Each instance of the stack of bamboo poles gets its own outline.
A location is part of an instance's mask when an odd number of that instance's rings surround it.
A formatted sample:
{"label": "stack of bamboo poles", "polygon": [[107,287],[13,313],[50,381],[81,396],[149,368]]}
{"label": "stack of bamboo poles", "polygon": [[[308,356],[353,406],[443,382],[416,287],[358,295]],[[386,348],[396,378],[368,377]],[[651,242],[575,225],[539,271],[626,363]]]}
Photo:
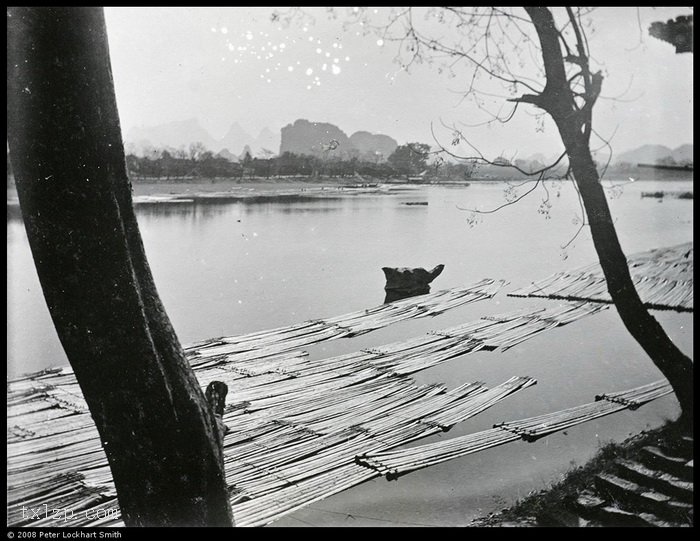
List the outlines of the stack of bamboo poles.
{"label": "stack of bamboo poles", "polygon": [[[383,451],[441,431],[477,414],[510,395],[535,383],[530,377],[513,378],[491,389],[475,381],[448,391],[441,385],[419,385],[407,375],[461,355],[483,349],[508,348],[547,330],[602,310],[605,306],[580,303],[504,314],[373,349],[322,359],[310,359],[306,353],[277,347],[268,337],[260,343],[244,338],[246,345],[233,352],[200,357],[198,348],[188,349],[202,387],[214,379],[227,383],[233,400],[225,410],[224,421],[232,431],[224,438],[224,460],[237,525],[265,525],[296,509],[374,476],[353,462],[358,455]],[[8,387],[8,524],[39,525],[18,515],[20,506],[41,502],[58,509],[70,505],[77,512],[71,526],[120,524],[118,516],[99,517],[91,522],[83,511],[116,504],[114,487],[101,444],[70,370],[50,370],[11,382]],[[209,342],[201,346],[203,351],[210,350]]]}
{"label": "stack of bamboo poles", "polygon": [[[627,259],[633,281],[642,301],[650,308],[683,311],[693,311],[693,242],[667,248],[657,249],[632,255]],[[522,297],[541,297],[571,300],[581,300],[610,303],[611,301],[600,265],[596,263],[568,272],[561,272],[510,293],[509,296]]]}
{"label": "stack of bamboo poles", "polygon": [[672,392],[670,385],[664,380],[623,392],[600,395],[596,397],[596,401],[564,410],[522,420],[495,424],[494,428],[452,439],[401,450],[367,453],[356,457],[356,462],[390,479],[394,479],[407,473],[518,440],[533,441],[553,433],[627,408],[633,409]]}
{"label": "stack of bamboo poles", "polygon": [[407,319],[437,315],[455,307],[493,297],[507,283],[502,280],[495,280],[486,278],[468,287],[455,288],[384,304],[371,309],[362,310],[331,318],[309,321],[299,324],[232,337],[226,337],[208,340],[194,344],[186,349],[186,353],[191,357],[193,364],[204,362],[209,358],[248,351],[263,352],[272,354],[307,346],[317,342],[336,338],[357,336]]}
{"label": "stack of bamboo poles", "polygon": [[[633,409],[670,391],[664,381],[625,392],[601,395],[598,402],[521,421],[505,423],[485,432],[402,451],[393,451],[397,447],[448,429],[536,382],[530,377],[515,377],[491,389],[479,382],[466,383],[448,391],[443,385],[419,385],[408,375],[462,355],[482,350],[507,349],[558,326],[565,325],[606,308],[606,304],[568,303],[487,317],[411,339],[325,359],[311,359],[302,348],[316,342],[361,334],[405,319],[434,315],[463,304],[492,297],[505,283],[486,279],[469,287],[442,291],[340,316],[241,336],[204,341],[185,349],[202,387],[215,379],[228,384],[231,398],[223,417],[231,431],[224,439],[224,461],[234,514],[239,526],[265,525],[304,506],[385,473],[392,476],[522,438],[536,439],[555,431],[626,408]],[[121,526],[114,484],[104,451],[71,369],[50,369],[8,382],[8,524],[39,526]],[[633,272],[666,280],[668,271],[692,281],[692,245],[640,255],[630,260]],[[20,508],[40,505],[72,511],[70,519],[58,524],[51,516],[35,519],[22,516]],[[571,284],[575,295],[588,295],[599,283],[592,268],[585,269],[586,280]],[[676,286],[667,289],[651,288],[663,302],[685,302]]]}

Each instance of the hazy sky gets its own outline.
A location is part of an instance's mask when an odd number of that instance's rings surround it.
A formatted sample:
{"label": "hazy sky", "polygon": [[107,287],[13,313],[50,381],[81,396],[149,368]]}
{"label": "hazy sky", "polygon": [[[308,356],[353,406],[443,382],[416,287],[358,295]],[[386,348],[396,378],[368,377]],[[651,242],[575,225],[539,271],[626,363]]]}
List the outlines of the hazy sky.
{"label": "hazy sky", "polygon": [[[457,121],[475,125],[487,117],[461,95],[472,72],[463,64],[455,78],[437,72],[436,66],[418,65],[405,72],[394,61],[398,45],[361,32],[361,26],[342,27],[346,17],[330,18],[324,8],[307,8],[311,17],[287,26],[271,21],[272,8],[139,8],[113,7],[105,9],[118,104],[124,133],[134,126],[148,126],[195,117],[217,139],[236,121],[254,137],[265,126],[275,131],[299,118],[336,124],[349,135],[358,129],[387,134],[403,143],[411,141],[433,143],[429,125]],[[619,101],[601,99],[595,108],[594,127],[606,138],[614,133],[613,146],[618,153],[646,143],[673,146],[692,142],[693,54],[676,54],[673,47],[646,34],[651,21],[662,21],[693,11],[688,8],[600,8],[594,15],[590,47],[598,69],[604,69],[603,96],[623,96]],[[539,131],[533,108],[522,107],[512,122],[503,126],[465,128],[465,134],[489,156],[503,155],[525,157],[538,151],[551,156],[561,148],[554,126],[547,123]],[[386,10],[378,9],[376,16],[382,18]]]}

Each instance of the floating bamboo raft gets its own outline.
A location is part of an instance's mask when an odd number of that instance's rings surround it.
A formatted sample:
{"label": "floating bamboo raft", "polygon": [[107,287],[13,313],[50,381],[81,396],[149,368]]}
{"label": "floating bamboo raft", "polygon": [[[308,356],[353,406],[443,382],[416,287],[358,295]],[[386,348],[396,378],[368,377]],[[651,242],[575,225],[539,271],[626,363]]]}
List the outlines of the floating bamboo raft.
{"label": "floating bamboo raft", "polygon": [[[632,255],[627,260],[635,286],[642,300],[648,307],[662,310],[693,311],[693,243],[689,242],[668,248],[657,249]],[[569,272],[560,272],[507,295],[517,297],[540,297],[558,299],[612,303],[607,288],[607,284],[599,264],[595,263]]]}
{"label": "floating bamboo raft", "polygon": [[[224,421],[232,430],[224,439],[225,468],[237,525],[262,526],[298,509],[384,473],[393,476],[518,439],[531,439],[626,408],[634,408],[671,391],[661,383],[622,393],[601,395],[598,402],[535,418],[502,424],[489,431],[402,451],[393,449],[448,428],[481,412],[510,395],[536,383],[531,377],[514,377],[490,389],[480,382],[467,383],[449,391],[440,385],[419,385],[408,375],[469,352],[510,348],[539,334],[604,309],[606,305],[586,302],[511,312],[379,347],[314,361],[301,348],[325,340],[355,336],[405,319],[435,315],[457,306],[492,297],[505,283],[486,279],[472,286],[438,292],[336,317],[240,336],[208,340],[188,347],[185,351],[203,387],[215,379],[227,383],[234,399],[226,408]],[[8,525],[60,526],[51,515],[38,520],[22,518],[20,508],[40,504],[73,511],[65,526],[121,526],[113,480],[95,428],[71,370],[50,369],[8,382]],[[630,257],[633,272],[666,280],[662,273],[685,274],[692,281],[692,243],[684,253],[682,247]],[[581,269],[590,275],[593,268]]]}
{"label": "floating bamboo raft", "polygon": [[[604,310],[606,305],[587,303],[567,303],[487,317],[404,341],[324,359],[312,359],[300,348],[320,341],[357,335],[405,319],[436,314],[458,305],[491,297],[504,283],[488,279],[473,286],[407,299],[365,311],[242,336],[210,340],[188,347],[185,351],[203,388],[214,379],[227,383],[232,399],[225,409],[223,421],[231,428],[223,440],[225,469],[237,526],[262,526],[309,504],[378,476],[379,472],[356,463],[356,456],[373,457],[424,437],[445,431],[536,382],[530,377],[514,377],[490,389],[480,382],[466,383],[450,391],[440,384],[420,385],[409,375],[470,352],[510,348],[539,334]],[[106,456],[74,376],[69,368],[50,369],[8,382],[8,524],[18,526],[121,526],[118,503]],[[58,524],[51,515],[40,519],[23,518],[20,508],[40,505],[73,511],[71,519]],[[614,404],[618,408],[629,407],[621,399]]]}
{"label": "floating bamboo raft", "polygon": [[226,337],[207,340],[193,344],[185,350],[193,364],[206,363],[210,359],[225,355],[253,352],[255,357],[260,357],[260,351],[264,351],[268,355],[310,345],[317,342],[339,338],[348,338],[366,333],[407,319],[434,316],[462,305],[491,298],[508,283],[502,280],[493,280],[488,278],[466,287],[448,289],[425,295],[417,296],[330,318],[307,321],[299,324],[251,333],[243,336]]}
{"label": "floating bamboo raft", "polygon": [[626,391],[595,396],[597,401],[556,412],[517,421],[499,423],[490,429],[460,437],[402,450],[368,453],[356,457],[356,462],[385,476],[391,480],[410,472],[518,440],[532,441],[579,424],[626,409],[635,409],[650,401],[671,393],[672,389],[666,380],[662,380],[647,385]]}
{"label": "floating bamboo raft", "polygon": [[[355,456],[382,452],[444,430],[481,412],[506,397],[536,383],[531,377],[514,377],[490,389],[480,382],[467,383],[449,391],[442,385],[419,385],[408,375],[466,353],[510,347],[550,329],[600,311],[605,306],[582,303],[526,311],[521,310],[430,333],[417,338],[331,358],[313,360],[297,346],[340,336],[333,333],[319,333],[315,322],[306,333],[294,328],[206,342],[187,351],[202,387],[214,379],[226,382],[234,399],[226,408],[223,420],[232,430],[224,439],[225,468],[237,524],[243,526],[264,525],[313,502],[372,478],[377,474],[355,463]],[[41,502],[53,508],[74,510],[74,518],[64,526],[121,525],[119,515],[96,516],[99,510],[119,508],[105,453],[71,370],[58,368],[14,380],[8,384],[8,524],[40,526],[57,525],[50,516],[40,520],[23,519],[19,509]],[[418,304],[401,301],[388,309],[356,314],[324,321],[322,329],[340,323],[354,334],[405,316],[405,309],[424,316],[446,306],[418,298]],[[457,302],[455,294],[443,297],[444,304]]]}

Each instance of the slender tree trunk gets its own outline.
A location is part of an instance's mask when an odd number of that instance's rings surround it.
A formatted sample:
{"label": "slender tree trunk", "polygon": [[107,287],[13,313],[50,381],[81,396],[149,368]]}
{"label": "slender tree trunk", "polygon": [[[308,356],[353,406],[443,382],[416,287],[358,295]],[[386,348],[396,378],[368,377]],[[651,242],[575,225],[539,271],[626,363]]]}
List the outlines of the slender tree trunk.
{"label": "slender tree trunk", "polygon": [[609,293],[625,327],[648,355],[672,386],[681,407],[681,421],[692,427],[693,415],[693,362],[678,349],[655,318],[649,312],[642,302],[634,286],[629,270],[626,257],[621,248],[607,201],[590,149],[581,111],[575,110],[573,96],[565,75],[564,62],[559,43],[559,37],[551,13],[547,8],[535,7],[525,7],[532,20],[540,40],[547,79],[545,90],[538,96],[530,96],[524,100],[534,103],[547,111],[555,121],[567,152],[571,169],[580,192],[588,220],[594,245],[606,280]]}
{"label": "slender tree trunk", "polygon": [[587,215],[593,241],[607,284],[611,298],[626,328],[672,385],[682,410],[682,421],[691,425],[693,418],[693,362],[673,343],[657,320],[651,315],[639,297],[631,277],[626,259],[619,242],[607,201],[596,167],[587,144],[581,142],[582,134],[574,132],[564,123],[560,128],[572,169]]}
{"label": "slender tree trunk", "polygon": [[8,7],[8,103],[8,140],[20,204],[32,253],[50,314],[99,432],[115,482],[123,519],[128,526],[232,526],[232,518],[223,468],[221,439],[214,416],[186,359],[159,298],[144,251],[132,203],[113,86],[103,13],[100,8]]}

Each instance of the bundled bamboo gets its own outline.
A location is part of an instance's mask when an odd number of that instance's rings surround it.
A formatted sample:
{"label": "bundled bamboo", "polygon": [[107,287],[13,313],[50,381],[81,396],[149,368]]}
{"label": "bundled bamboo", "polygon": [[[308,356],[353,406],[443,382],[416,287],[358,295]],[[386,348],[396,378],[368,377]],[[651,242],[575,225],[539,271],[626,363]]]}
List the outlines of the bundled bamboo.
{"label": "bundled bamboo", "polygon": [[[231,430],[224,438],[224,462],[237,524],[263,525],[305,505],[376,475],[353,463],[357,455],[382,452],[443,431],[534,383],[530,377],[513,378],[491,389],[478,382],[464,384],[448,391],[443,385],[419,385],[407,375],[466,353],[513,345],[556,326],[563,325],[605,308],[588,304],[565,304],[553,307],[516,311],[371,349],[324,359],[311,359],[305,352],[294,349],[306,335],[336,336],[315,321],[278,333],[259,332],[237,344],[217,340],[189,350],[195,372],[203,386],[214,379],[228,383],[233,400],[225,407],[224,420]],[[35,379],[23,377],[8,384],[8,403],[12,416],[8,428],[8,493],[13,503],[8,509],[9,524],[16,521],[18,506],[41,496],[47,504],[56,506],[71,501],[75,511],[97,509],[102,502],[113,501],[115,491],[107,461],[70,369],[38,373]],[[376,322],[411,313],[424,315],[460,298],[443,292],[440,301],[427,307],[399,300],[398,306],[369,311]],[[362,313],[342,321],[353,333],[368,326]],[[119,514],[72,524],[120,524]],[[351,474],[338,481],[339,471]],[[269,337],[278,335],[281,345]],[[67,491],[60,489],[71,479]]]}
{"label": "bundled bamboo", "polygon": [[379,453],[358,455],[355,461],[360,465],[364,466],[380,475],[384,475],[390,480],[395,479],[404,474],[463,456],[518,440],[520,436],[496,428],[492,428],[481,432],[400,451],[388,451]]}
{"label": "bundled bamboo", "polygon": [[670,385],[664,380],[626,391],[611,394],[609,400],[605,394],[597,398],[595,402],[552,413],[517,421],[503,423],[496,426],[517,433],[530,442],[556,431],[625,409],[632,407],[636,408],[652,400],[659,398],[672,392]]}
{"label": "bundled bamboo", "polygon": [[[666,248],[653,250],[632,255],[627,259],[633,281],[642,301],[651,308],[681,311],[693,311],[693,242]],[[607,284],[599,264],[595,263],[566,273],[558,273],[508,294],[515,297],[541,297],[559,299],[592,301],[606,303],[612,302],[607,289]]]}
{"label": "bundled bamboo", "polygon": [[200,342],[186,349],[187,353],[194,358],[195,363],[212,356],[262,349],[273,345],[279,348],[283,343],[286,350],[305,346],[319,341],[362,334],[413,317],[433,316],[461,305],[493,297],[507,282],[500,280],[484,279],[470,286],[440,291],[384,304],[373,308],[322,320],[315,320],[296,325],[251,333],[243,336],[220,338],[208,341]]}
{"label": "bundled bamboo", "polygon": [[442,429],[447,430],[456,424],[465,420],[477,414],[486,409],[496,402],[517,391],[536,384],[536,380],[528,377],[514,377],[499,386],[484,392],[474,399],[470,401],[462,401],[457,406],[445,411],[434,414],[420,420],[423,422],[433,423]]}
{"label": "bundled bamboo", "polygon": [[444,462],[521,439],[532,441],[561,430],[628,408],[635,408],[672,392],[670,385],[663,380],[623,392],[606,394],[596,398],[595,402],[552,413],[526,419],[496,424],[494,428],[468,435],[402,450],[366,453],[356,457],[356,462],[392,479],[413,471]]}
{"label": "bundled bamboo", "polygon": [[354,464],[350,464],[331,471],[324,475],[315,477],[288,487],[260,498],[236,504],[232,506],[237,525],[250,527],[268,524],[278,518],[320,500],[369,480],[377,476],[375,472]]}
{"label": "bundled bamboo", "polygon": [[664,380],[660,380],[631,390],[611,393],[607,393],[595,396],[596,401],[603,400],[620,403],[633,410],[639,407],[649,401],[671,393],[672,389],[668,383]]}

